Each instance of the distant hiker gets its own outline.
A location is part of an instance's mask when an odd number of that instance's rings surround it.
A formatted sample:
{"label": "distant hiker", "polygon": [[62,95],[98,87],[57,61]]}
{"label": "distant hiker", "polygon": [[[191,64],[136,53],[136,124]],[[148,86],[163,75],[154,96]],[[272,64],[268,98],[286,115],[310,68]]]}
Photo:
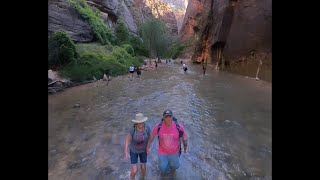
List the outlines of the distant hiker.
{"label": "distant hiker", "polygon": [[187,135],[181,123],[178,123],[171,110],[168,109],[163,112],[163,116],[161,120],[153,129],[150,136],[149,140],[147,144],[147,150],[146,150],[149,155],[150,151],[150,146],[156,136],[158,135],[159,144],[158,148],[159,160],[159,167],[163,175],[170,172],[170,176],[174,176],[175,170],[179,168],[180,164],[179,162],[179,158],[181,154],[182,149],[181,148],[181,139],[183,142],[184,148],[184,153],[188,152],[187,151]]}
{"label": "distant hiker", "polygon": [[137,67],[137,77],[140,78],[141,74],[141,68],[139,67]]}
{"label": "distant hiker", "polygon": [[183,63],[181,59],[181,65]]}
{"label": "distant hiker", "polygon": [[205,75],[206,70],[206,66],[208,65],[204,64],[202,65],[203,71],[203,75]]}
{"label": "distant hiker", "polygon": [[146,60],[144,63],[145,67],[147,64]]}
{"label": "distant hiker", "polygon": [[166,63],[167,65],[168,61],[166,58]]}
{"label": "distant hiker", "polygon": [[169,61],[170,62],[171,62],[170,58]]}
{"label": "distant hiker", "polygon": [[113,74],[110,72],[112,71],[106,70],[104,75],[103,76],[103,81],[110,81],[111,77],[110,75]]}
{"label": "distant hiker", "polygon": [[187,71],[187,67],[186,64],[183,64],[183,69],[185,73]]}
{"label": "distant hiker", "polygon": [[[130,152],[131,169],[130,178],[131,180],[135,179],[135,176],[137,172],[138,168],[137,164],[139,158],[142,173],[143,177],[146,173],[146,169],[147,157],[146,148],[150,135],[150,128],[149,126],[144,123],[146,122],[148,118],[143,115],[142,113],[138,113],[138,115],[137,113],[134,120],[131,120],[135,123],[134,124],[132,128],[130,128],[129,132],[126,137],[125,141],[124,152],[124,159],[128,161],[129,155]],[[130,147],[129,152],[128,154],[128,147]]]}
{"label": "distant hiker", "polygon": [[155,64],[156,70],[158,66],[157,62],[156,61]]}
{"label": "distant hiker", "polygon": [[205,76],[206,68],[203,64],[203,76],[204,74]]}
{"label": "distant hiker", "polygon": [[131,76],[131,78],[133,78],[134,68],[134,66],[132,64],[129,68]]}

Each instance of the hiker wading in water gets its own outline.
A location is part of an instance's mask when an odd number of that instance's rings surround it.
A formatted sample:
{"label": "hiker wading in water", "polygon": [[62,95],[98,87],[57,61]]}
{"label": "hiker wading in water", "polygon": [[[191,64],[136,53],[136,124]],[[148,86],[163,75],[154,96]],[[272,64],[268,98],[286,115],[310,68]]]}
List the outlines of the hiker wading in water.
{"label": "hiker wading in water", "polygon": [[181,123],[178,123],[171,110],[168,109],[163,112],[163,117],[160,122],[154,127],[151,133],[147,146],[147,153],[150,153],[150,146],[154,139],[156,135],[158,135],[159,143],[158,149],[159,161],[159,166],[162,173],[163,174],[171,173],[170,174],[172,177],[175,173],[176,169],[178,169],[180,165],[179,160],[180,155],[182,150],[181,147],[181,140],[182,138],[184,149],[184,153],[188,152],[187,151],[187,135]]}
{"label": "hiker wading in water", "polygon": [[142,113],[138,113],[133,121],[135,123],[133,127],[130,129],[128,134],[127,134],[125,142],[124,157],[125,160],[128,160],[129,155],[128,151],[128,147],[130,144],[130,154],[131,168],[130,179],[133,180],[137,172],[138,168],[137,163],[140,158],[140,162],[142,174],[144,177],[146,174],[146,168],[147,158],[146,147],[150,134],[150,127],[145,124],[145,122],[149,118],[145,117],[144,117]]}
{"label": "hiker wading in water", "polygon": [[183,64],[183,69],[185,73],[188,69],[186,65],[187,64]]}
{"label": "hiker wading in water", "polygon": [[132,78],[133,78],[134,68],[134,66],[132,64],[129,68],[130,73],[131,77]]}

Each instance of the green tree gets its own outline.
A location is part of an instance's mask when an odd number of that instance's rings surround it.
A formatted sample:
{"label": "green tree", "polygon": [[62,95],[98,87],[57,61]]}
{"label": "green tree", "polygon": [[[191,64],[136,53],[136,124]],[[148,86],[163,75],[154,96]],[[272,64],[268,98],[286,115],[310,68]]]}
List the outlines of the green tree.
{"label": "green tree", "polygon": [[131,44],[134,50],[135,54],[135,55],[139,55],[148,57],[149,56],[149,52],[148,51],[144,45],[142,40],[139,36],[135,35],[133,35],[131,34],[130,40],[130,44]]}
{"label": "green tree", "polygon": [[56,32],[49,38],[48,43],[48,62],[49,68],[56,69],[56,68],[67,64],[71,62],[76,62],[79,56],[75,46],[74,44],[68,35],[64,32]]}
{"label": "green tree", "polygon": [[128,44],[130,40],[130,36],[129,31],[125,25],[123,20],[122,19],[121,17],[117,22],[116,28],[115,30],[115,34],[118,40],[118,45],[127,44]]}
{"label": "green tree", "polygon": [[159,62],[160,58],[160,57],[164,57],[170,45],[171,41],[170,35],[166,33],[166,28],[165,24],[161,21],[157,19],[154,18],[142,24],[141,29],[141,33],[144,45],[149,52],[149,57],[157,57]]}

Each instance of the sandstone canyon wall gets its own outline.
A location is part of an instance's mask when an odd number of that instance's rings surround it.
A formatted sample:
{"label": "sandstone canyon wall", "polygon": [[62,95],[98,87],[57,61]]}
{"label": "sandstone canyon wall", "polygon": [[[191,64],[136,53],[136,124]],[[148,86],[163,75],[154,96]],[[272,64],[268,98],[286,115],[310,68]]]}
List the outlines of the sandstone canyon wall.
{"label": "sandstone canyon wall", "polygon": [[[172,35],[178,35],[178,23],[175,14],[178,14],[180,24],[182,24],[186,3],[187,0],[166,0],[162,1],[158,0],[87,0],[86,2],[91,6],[96,8],[100,11],[105,22],[113,30],[118,19],[122,18],[131,33],[138,34],[138,27],[144,22],[152,17],[158,17],[165,22],[165,23]],[[50,35],[54,32],[63,31],[67,32],[73,41],[78,42],[90,42],[93,40],[94,36],[88,23],[83,20],[76,12],[73,8],[71,8],[65,0],[48,0],[48,34]]]}
{"label": "sandstone canyon wall", "polygon": [[260,65],[259,78],[269,81],[271,81],[272,49],[272,0],[189,0],[189,2],[184,21],[179,36],[180,40],[185,40],[191,37],[195,37],[195,44],[193,48],[192,62],[200,62],[204,60],[213,63],[219,62],[219,67],[237,73],[252,77],[255,77],[258,68]]}

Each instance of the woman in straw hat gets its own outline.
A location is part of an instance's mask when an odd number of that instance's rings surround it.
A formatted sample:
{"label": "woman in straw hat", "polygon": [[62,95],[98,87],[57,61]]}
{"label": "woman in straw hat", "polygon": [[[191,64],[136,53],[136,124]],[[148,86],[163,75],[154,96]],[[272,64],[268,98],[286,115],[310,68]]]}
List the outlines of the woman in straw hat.
{"label": "woman in straw hat", "polygon": [[128,150],[128,146],[130,147],[130,151],[131,168],[130,179],[134,179],[135,176],[137,172],[138,166],[137,168],[138,159],[139,157],[140,161],[142,174],[144,177],[146,173],[146,166],[147,158],[146,147],[150,134],[150,127],[145,124],[145,122],[148,118],[143,115],[142,113],[137,113],[134,120],[132,120],[134,123],[133,129],[132,127],[126,137],[125,144],[125,148],[124,155],[126,160],[128,160],[129,155]]}

